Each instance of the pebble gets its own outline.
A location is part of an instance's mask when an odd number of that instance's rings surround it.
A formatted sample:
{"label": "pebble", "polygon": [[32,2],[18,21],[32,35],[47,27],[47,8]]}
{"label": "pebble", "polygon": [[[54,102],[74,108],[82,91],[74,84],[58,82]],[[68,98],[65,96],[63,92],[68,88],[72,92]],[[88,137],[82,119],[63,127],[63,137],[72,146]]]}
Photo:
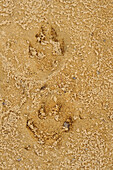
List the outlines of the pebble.
{"label": "pebble", "polygon": [[18,162],[22,161],[21,160],[21,158],[17,159]]}
{"label": "pebble", "polygon": [[5,105],[5,102],[1,103],[4,105]]}
{"label": "pebble", "polygon": [[77,78],[75,77],[71,77],[75,80]]}
{"label": "pebble", "polygon": [[65,130],[68,131],[70,126],[71,125],[67,122],[64,122],[63,127],[64,125]]}

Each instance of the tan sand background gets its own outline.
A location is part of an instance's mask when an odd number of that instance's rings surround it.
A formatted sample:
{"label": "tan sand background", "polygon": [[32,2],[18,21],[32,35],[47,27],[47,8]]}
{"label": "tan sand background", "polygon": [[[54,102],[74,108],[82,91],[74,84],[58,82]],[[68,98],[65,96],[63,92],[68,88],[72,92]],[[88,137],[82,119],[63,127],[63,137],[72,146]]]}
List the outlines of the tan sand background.
{"label": "tan sand background", "polygon": [[112,170],[113,166],[113,145],[112,134],[113,122],[113,84],[112,32],[112,12],[113,2],[110,0],[1,0],[0,3],[0,169],[3,170]]}

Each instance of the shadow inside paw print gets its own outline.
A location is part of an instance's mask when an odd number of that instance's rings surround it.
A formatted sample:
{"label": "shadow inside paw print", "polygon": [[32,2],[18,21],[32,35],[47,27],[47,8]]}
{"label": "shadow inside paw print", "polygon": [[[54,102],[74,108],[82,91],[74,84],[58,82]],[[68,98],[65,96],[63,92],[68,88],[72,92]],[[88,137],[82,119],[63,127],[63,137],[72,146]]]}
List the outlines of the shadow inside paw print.
{"label": "shadow inside paw print", "polygon": [[58,42],[58,35],[54,28],[52,26],[51,29],[51,39],[56,42]]}

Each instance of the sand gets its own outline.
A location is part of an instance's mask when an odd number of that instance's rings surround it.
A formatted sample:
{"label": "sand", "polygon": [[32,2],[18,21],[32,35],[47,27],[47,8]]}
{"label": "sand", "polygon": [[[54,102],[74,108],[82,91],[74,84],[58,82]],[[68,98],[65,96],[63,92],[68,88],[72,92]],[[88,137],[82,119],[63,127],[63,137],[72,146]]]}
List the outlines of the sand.
{"label": "sand", "polygon": [[1,0],[0,3],[0,90],[0,170],[112,170],[113,162],[113,142],[112,138],[113,124],[113,84],[112,32],[112,12],[113,2],[110,0],[17,0]]}

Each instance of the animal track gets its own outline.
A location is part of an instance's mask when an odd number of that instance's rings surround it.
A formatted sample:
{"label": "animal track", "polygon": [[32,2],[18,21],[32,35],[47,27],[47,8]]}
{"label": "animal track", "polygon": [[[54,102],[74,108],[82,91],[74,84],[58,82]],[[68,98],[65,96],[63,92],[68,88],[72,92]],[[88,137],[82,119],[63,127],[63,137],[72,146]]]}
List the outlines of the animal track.
{"label": "animal track", "polygon": [[[34,42],[29,42],[29,57],[33,60],[34,60],[37,70],[36,69],[37,76],[39,73],[39,76],[42,80],[40,72],[41,74],[41,71],[44,76],[45,74],[44,78],[47,78],[50,74],[54,74],[52,73],[61,69],[63,62],[64,64],[65,44],[64,39],[59,36],[57,32],[54,27],[48,24],[46,24],[41,26],[39,31],[36,33],[35,37],[36,41]],[[31,71],[32,73],[32,68]]]}
{"label": "animal track", "polygon": [[[71,126],[72,126],[72,118],[67,116],[64,117],[66,118],[62,118],[62,112],[61,114],[62,105],[60,104],[56,104],[49,108],[49,110],[48,110],[46,105],[44,104],[43,103],[36,113],[33,113],[30,115],[29,116],[26,123],[26,126],[29,130],[32,136],[36,138],[38,143],[41,144],[54,145],[55,143],[58,144],[62,139],[62,137],[63,133],[69,131]],[[56,118],[57,116],[58,118],[58,119]]]}

